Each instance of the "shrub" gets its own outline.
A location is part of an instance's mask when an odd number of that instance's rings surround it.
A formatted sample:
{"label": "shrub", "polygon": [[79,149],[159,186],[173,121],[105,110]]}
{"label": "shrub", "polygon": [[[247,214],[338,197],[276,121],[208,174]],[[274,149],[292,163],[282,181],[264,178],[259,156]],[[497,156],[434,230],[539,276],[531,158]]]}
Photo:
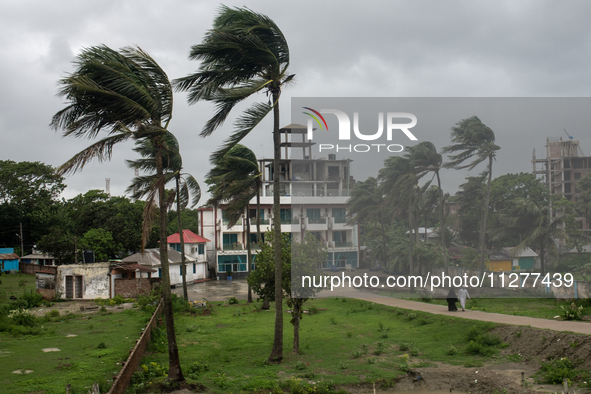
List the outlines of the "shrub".
{"label": "shrub", "polygon": [[458,352],[457,348],[452,345],[450,345],[446,351],[445,354],[451,356],[456,355]]}
{"label": "shrub", "polygon": [[58,310],[54,309],[55,310],[52,310],[45,315],[48,315],[50,317],[56,317],[60,316],[60,312]]}
{"label": "shrub", "polygon": [[102,342],[101,342],[97,345],[97,349],[106,349],[107,347],[104,341]]}
{"label": "shrub", "polygon": [[9,312],[8,317],[12,320],[13,324],[19,326],[31,327],[35,327],[38,323],[38,319],[33,315],[32,315],[30,311],[21,309],[17,309]]}
{"label": "shrub", "polygon": [[399,346],[399,351],[408,351],[411,347],[413,345],[406,343],[400,343]]}
{"label": "shrub", "polygon": [[294,370],[302,371],[307,369],[307,367],[305,363],[301,361],[297,361],[294,368],[296,369]]}
{"label": "shrub", "polygon": [[231,305],[235,304],[239,304],[239,300],[235,297],[231,297],[228,299],[228,303]]}
{"label": "shrub", "polygon": [[556,359],[549,362],[543,363],[541,365],[541,370],[542,378],[544,383],[553,384],[561,384],[565,378],[572,380],[577,376],[577,372],[573,367],[573,363],[566,357],[564,358]]}
{"label": "shrub", "polygon": [[25,293],[20,297],[21,299],[22,300],[26,302],[26,309],[34,308],[39,306],[42,305],[44,300],[42,295],[37,293]]}
{"label": "shrub", "polygon": [[570,306],[566,308],[563,306],[561,306],[562,312],[562,317],[566,320],[582,320],[582,316],[583,306],[576,307],[578,306],[573,302]]}

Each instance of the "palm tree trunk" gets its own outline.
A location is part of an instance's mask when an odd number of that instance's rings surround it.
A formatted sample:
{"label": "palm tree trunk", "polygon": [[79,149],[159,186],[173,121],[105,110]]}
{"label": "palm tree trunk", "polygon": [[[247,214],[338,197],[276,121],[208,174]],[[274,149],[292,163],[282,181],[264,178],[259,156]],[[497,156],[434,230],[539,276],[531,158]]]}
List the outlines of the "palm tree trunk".
{"label": "palm tree trunk", "polygon": [[382,217],[382,220],[380,220],[382,236],[383,257],[383,268],[386,268],[387,266],[388,261],[387,256],[386,234],[385,228],[384,226],[383,219]]}
{"label": "palm tree trunk", "polygon": [[184,243],[184,233],[182,229],[181,211],[180,204],[180,181],[179,183],[180,173],[175,176],[176,185],[177,201],[177,218],[179,231],[181,254],[182,280],[183,288],[183,296],[185,301],[188,302],[188,293],[186,279],[186,263]]}
{"label": "palm tree trunk", "polygon": [[293,309],[293,314],[292,314],[294,321],[294,327],[293,350],[293,354],[299,354],[299,347],[300,341],[299,332],[300,320],[301,306],[302,304],[301,299],[292,299]]}
{"label": "palm tree trunk", "polygon": [[[163,313],[164,312],[167,336],[169,355],[169,362],[168,379],[174,381],[183,381],[185,380],[181,369],[174,325],[174,319],[172,305],[172,301],[169,270],[169,265],[167,249],[168,249],[166,231],[167,220],[166,219],[167,209],[165,201],[165,182],[161,181],[158,188],[159,214],[160,250],[160,254],[162,273]],[[162,154],[160,144],[153,144],[158,147],[156,155],[157,169],[157,175],[159,180],[163,180],[163,173]]]}
{"label": "palm tree trunk", "polygon": [[409,275],[413,275],[413,236],[412,232],[413,228],[412,222],[413,224],[413,212],[412,195],[409,200],[408,214],[409,228]]}
{"label": "palm tree trunk", "polygon": [[[249,276],[250,271],[252,262],[251,245],[250,239],[251,235],[250,224],[250,219],[249,215],[250,211],[250,205],[251,204],[247,203],[246,210],[247,214],[246,215],[246,233],[247,241],[246,239],[247,247],[247,276]],[[252,291],[251,286],[249,283],[248,286],[247,303],[253,303],[252,296]]]}
{"label": "palm tree trunk", "polygon": [[487,220],[490,198],[490,188],[492,177],[492,164],[493,158],[492,154],[489,155],[488,176],[487,189],[485,201],[483,209],[483,218],[482,222],[479,242],[480,250],[480,271],[483,272],[484,270],[484,264],[485,244],[486,238]]}
{"label": "palm tree trunk", "polygon": [[440,237],[442,248],[443,253],[444,269],[445,274],[449,273],[448,272],[448,262],[445,235],[447,228],[445,225],[445,220],[443,202],[443,192],[441,187],[441,183],[439,173],[439,171],[436,171],[439,193],[439,206],[440,228]]}
{"label": "palm tree trunk", "polygon": [[269,357],[269,362],[274,363],[281,363],[283,356],[283,326],[282,303],[282,274],[281,241],[280,201],[280,179],[279,175],[281,154],[280,147],[279,120],[279,88],[275,87],[272,94],[274,106],[273,110],[274,116],[274,128],[273,132],[274,148],[273,181],[273,213],[275,272],[275,307],[276,305],[274,336],[273,348]]}

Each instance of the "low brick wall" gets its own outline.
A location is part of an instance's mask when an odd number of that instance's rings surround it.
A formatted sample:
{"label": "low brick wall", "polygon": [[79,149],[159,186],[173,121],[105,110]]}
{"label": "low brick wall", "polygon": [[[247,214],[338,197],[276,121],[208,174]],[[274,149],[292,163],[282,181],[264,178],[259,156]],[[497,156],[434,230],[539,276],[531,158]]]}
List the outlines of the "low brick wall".
{"label": "low brick wall", "polygon": [[45,300],[52,301],[55,299],[56,294],[55,289],[36,289],[36,291],[37,293],[42,295]]}
{"label": "low brick wall", "polygon": [[161,300],[153,315],[134,348],[130,351],[130,355],[124,364],[121,370],[114,380],[113,384],[107,394],[124,394],[134,373],[138,368],[143,357],[144,357],[147,346],[150,342],[152,329],[156,326],[158,319],[162,312],[163,306],[163,302]]}
{"label": "low brick wall", "polygon": [[37,272],[47,272],[52,271],[53,275],[57,274],[57,266],[42,266],[35,264],[25,263],[19,262],[19,271],[24,272],[22,273],[34,275]]}
{"label": "low brick wall", "polygon": [[125,298],[134,298],[140,295],[148,296],[153,289],[161,285],[161,278],[138,278],[128,279],[116,278],[114,281],[115,295],[120,295]]}

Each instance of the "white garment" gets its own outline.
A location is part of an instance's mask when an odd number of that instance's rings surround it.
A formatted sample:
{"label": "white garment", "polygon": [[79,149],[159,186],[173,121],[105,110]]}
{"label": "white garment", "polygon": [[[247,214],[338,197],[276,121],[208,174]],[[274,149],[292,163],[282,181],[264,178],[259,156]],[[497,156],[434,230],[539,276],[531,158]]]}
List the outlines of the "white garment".
{"label": "white garment", "polygon": [[467,290],[463,288],[459,290],[459,295],[458,297],[460,301],[462,309],[465,309],[466,299],[470,297]]}

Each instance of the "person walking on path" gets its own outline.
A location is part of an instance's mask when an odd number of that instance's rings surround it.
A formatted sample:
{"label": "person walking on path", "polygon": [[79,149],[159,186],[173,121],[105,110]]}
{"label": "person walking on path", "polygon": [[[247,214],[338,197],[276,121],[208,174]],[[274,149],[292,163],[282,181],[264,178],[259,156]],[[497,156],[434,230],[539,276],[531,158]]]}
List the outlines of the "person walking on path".
{"label": "person walking on path", "polygon": [[449,311],[457,311],[458,309],[456,305],[456,303],[458,300],[455,292],[452,287],[449,292],[447,296],[448,310]]}
{"label": "person walking on path", "polygon": [[461,286],[463,287],[459,290],[459,299],[462,309],[462,311],[465,311],[466,300],[467,298],[470,299],[469,293],[468,292],[465,286]]}

